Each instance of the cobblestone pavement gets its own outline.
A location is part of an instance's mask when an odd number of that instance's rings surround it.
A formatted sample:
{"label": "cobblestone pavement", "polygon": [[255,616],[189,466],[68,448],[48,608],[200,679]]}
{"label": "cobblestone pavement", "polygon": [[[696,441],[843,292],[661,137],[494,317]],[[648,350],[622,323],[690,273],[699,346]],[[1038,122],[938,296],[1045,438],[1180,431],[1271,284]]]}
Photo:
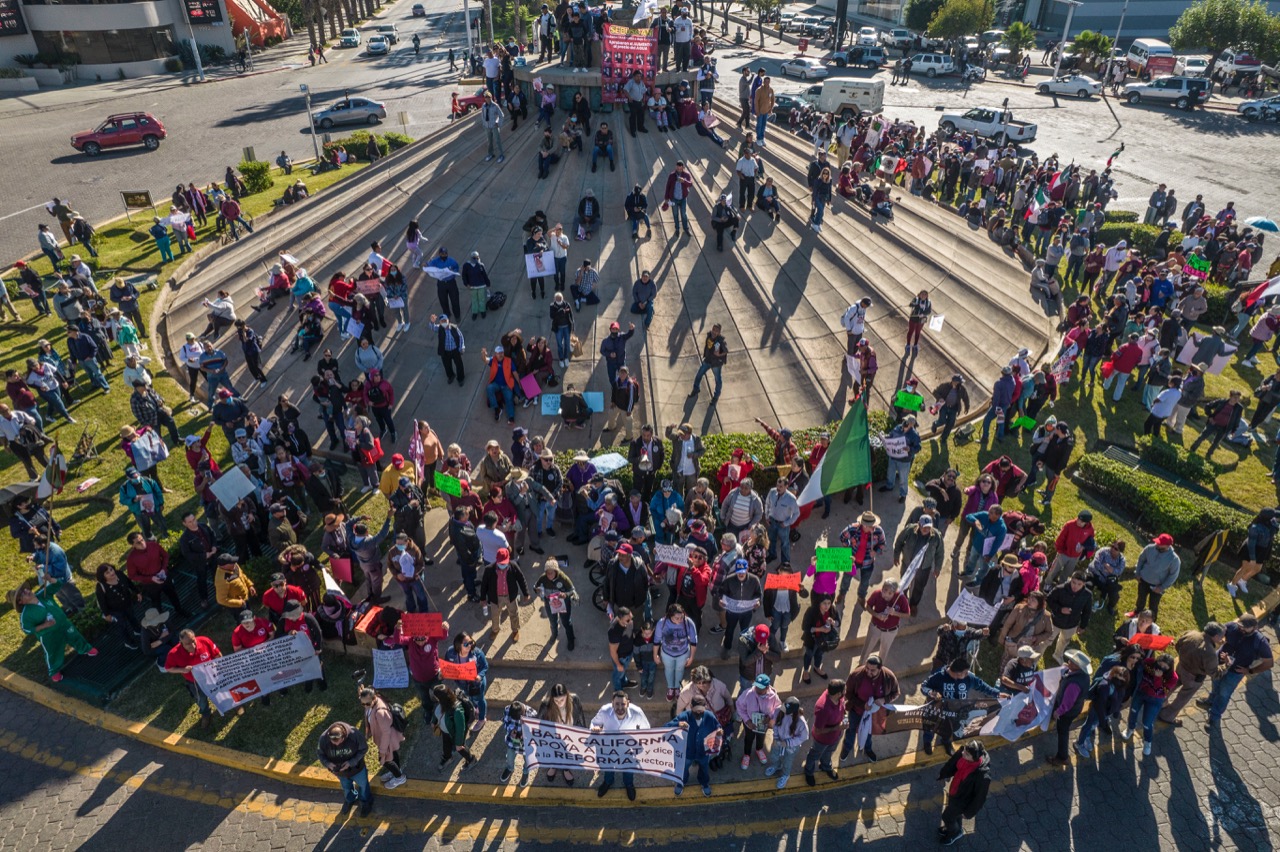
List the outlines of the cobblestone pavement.
{"label": "cobblestone pavement", "polygon": [[[154,849],[324,849],[501,848],[537,844],[681,846],[713,840],[711,848],[751,850],[933,847],[941,793],[933,768],[827,791],[720,804],[697,797],[665,810],[619,807],[625,800],[614,793],[608,811],[592,807],[553,809],[379,797],[369,819],[341,815],[338,793],[278,783],[138,744],[59,715],[0,691],[0,716],[7,720],[0,737],[0,823],[0,850],[115,850],[131,847],[142,837]],[[1050,770],[1042,761],[1049,739],[993,752],[993,790],[987,806],[957,849],[1107,850],[1123,837],[1130,848],[1196,851],[1212,849],[1271,850],[1280,838],[1280,705],[1270,677],[1263,675],[1237,694],[1218,736],[1204,734],[1201,714],[1192,714],[1180,731],[1160,727],[1150,759],[1122,741],[1104,747],[1094,766],[1079,762],[1069,771]]]}

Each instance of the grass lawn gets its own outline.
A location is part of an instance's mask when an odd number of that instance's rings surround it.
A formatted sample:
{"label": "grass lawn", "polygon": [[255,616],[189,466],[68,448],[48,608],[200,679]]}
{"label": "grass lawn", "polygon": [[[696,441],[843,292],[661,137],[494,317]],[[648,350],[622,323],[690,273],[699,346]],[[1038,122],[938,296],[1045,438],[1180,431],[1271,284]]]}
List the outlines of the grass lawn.
{"label": "grass lawn", "polygon": [[[67,551],[81,591],[92,602],[93,571],[101,561],[119,562],[125,552],[124,536],[136,526],[116,497],[128,459],[120,448],[118,434],[120,426],[134,422],[129,406],[130,389],[124,386],[120,376],[124,355],[115,349],[113,362],[104,372],[113,388],[109,394],[89,387],[81,372],[70,409],[79,424],[45,423],[69,460],[82,433],[92,434],[101,460],[88,462],[70,476],[67,489],[53,501],[53,512],[64,531],[61,544]],[[85,258],[97,271],[95,283],[104,294],[116,269],[122,274],[156,273],[162,283],[184,258],[162,264],[153,240],[145,231],[152,223],[148,210],[129,221],[122,219],[99,228],[99,259]],[[26,375],[25,360],[36,356],[38,339],[47,337],[66,358],[65,324],[55,318],[32,320],[35,310],[27,298],[13,298],[23,322],[0,324],[0,369],[14,368]],[[47,676],[38,646],[20,633],[12,607],[0,604],[0,660],[9,668],[42,680]],[[210,423],[204,407],[188,405],[186,391],[166,373],[159,359],[154,357],[151,368],[157,389],[173,408],[181,433],[202,431]],[[175,492],[165,497],[170,529],[180,529],[180,515],[193,499],[192,475],[179,448],[160,467],[161,480]],[[7,591],[35,576],[25,556],[19,553],[17,539],[0,535],[0,585]],[[248,215],[258,217],[270,211],[286,185],[282,174],[273,170],[277,185],[264,192],[244,198],[241,205]],[[315,176],[299,168],[294,174],[303,178],[313,196],[368,165],[361,163]],[[25,482],[25,471],[12,452],[0,452],[0,483]],[[216,429],[210,447],[217,458],[229,460],[226,442]],[[212,216],[207,226],[197,228],[196,248],[214,240]],[[142,292],[141,314],[148,319],[159,290]],[[32,267],[45,276],[52,272],[51,263],[42,254]],[[74,487],[92,476],[101,480],[79,495]],[[65,254],[86,254],[79,245]],[[158,207],[161,215],[167,214],[168,202]]]}

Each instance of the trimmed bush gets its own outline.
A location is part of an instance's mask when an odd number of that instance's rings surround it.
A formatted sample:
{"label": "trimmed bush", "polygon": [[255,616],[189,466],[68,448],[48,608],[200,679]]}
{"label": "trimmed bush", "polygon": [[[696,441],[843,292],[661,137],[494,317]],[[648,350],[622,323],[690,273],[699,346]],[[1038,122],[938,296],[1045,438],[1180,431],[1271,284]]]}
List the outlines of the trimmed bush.
{"label": "trimmed bush", "polygon": [[394,151],[406,147],[414,141],[412,137],[396,132],[386,132],[383,137],[389,151]]}
{"label": "trimmed bush", "polygon": [[1228,324],[1225,321],[1231,313],[1231,305],[1235,299],[1230,294],[1230,289],[1224,286],[1207,282],[1202,282],[1208,304],[1208,309],[1201,322],[1208,326]]}
{"label": "trimmed bush", "polygon": [[[367,150],[369,139],[371,135],[368,131],[359,130],[346,137],[335,139],[328,143],[324,147],[326,155],[331,148],[341,146],[352,159],[368,161]],[[385,134],[381,139],[376,137],[380,156],[386,156],[391,149]]]}
{"label": "trimmed bush", "polygon": [[167,57],[164,63],[164,70],[172,73],[181,72],[184,67],[183,60],[176,56]]}
{"label": "trimmed bush", "polygon": [[24,78],[28,75],[22,69],[12,68],[0,68],[0,79],[15,79]]}
{"label": "trimmed bush", "polygon": [[1205,484],[1213,483],[1220,471],[1220,467],[1202,456],[1190,453],[1185,448],[1148,436],[1142,436],[1137,439],[1138,455],[1144,460],[1170,473],[1183,478]]}
{"label": "trimmed bush", "polygon": [[1132,211],[1122,210],[1107,210],[1105,213],[1105,223],[1135,223],[1139,222],[1140,217],[1138,213]]}
{"label": "trimmed bush", "polygon": [[1077,480],[1103,497],[1120,517],[1130,516],[1136,525],[1152,533],[1168,533],[1185,546],[1193,546],[1205,536],[1220,529],[1225,529],[1230,533],[1229,546],[1239,547],[1251,518],[1247,514],[1179,488],[1159,477],[1133,470],[1121,463],[1097,454],[1087,454],[1080,459],[1076,469]]}
{"label": "trimmed bush", "polygon": [[271,167],[270,163],[258,161],[241,161],[237,167],[243,178],[249,194],[255,194],[266,191],[274,185],[274,180],[271,175]]}
{"label": "trimmed bush", "polygon": [[[1129,248],[1136,248],[1146,256],[1152,252],[1156,238],[1160,235],[1161,229],[1152,225],[1108,221],[1098,229],[1097,241],[1109,247],[1122,239],[1126,240]],[[1168,244],[1175,246],[1181,243],[1183,235],[1175,229]]]}

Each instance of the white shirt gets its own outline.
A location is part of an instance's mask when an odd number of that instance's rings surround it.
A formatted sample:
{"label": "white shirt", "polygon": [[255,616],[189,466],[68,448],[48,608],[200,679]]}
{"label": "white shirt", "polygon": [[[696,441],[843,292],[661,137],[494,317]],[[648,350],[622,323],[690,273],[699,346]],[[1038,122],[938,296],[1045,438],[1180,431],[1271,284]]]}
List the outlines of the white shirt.
{"label": "white shirt", "polygon": [[505,534],[500,531],[481,526],[476,529],[476,534],[482,547],[482,558],[485,564],[496,562],[498,548],[509,548],[509,544]]}
{"label": "white shirt", "polygon": [[35,428],[35,420],[28,414],[19,410],[13,410],[9,417],[0,416],[0,432],[8,441],[16,441],[20,431],[24,426]]}
{"label": "white shirt", "polygon": [[848,308],[841,319],[841,324],[849,334],[863,334],[865,331],[865,325],[866,309],[859,303],[855,303]]}
{"label": "white shirt", "polygon": [[650,728],[650,724],[643,710],[637,704],[629,704],[624,718],[618,719],[611,702],[602,707],[591,721],[590,726],[594,728],[598,726],[606,733],[613,733],[632,730],[645,730]]}
{"label": "white shirt", "polygon": [[199,367],[201,355],[203,354],[204,350],[203,346],[198,343],[185,343],[180,349],[179,355],[181,360],[185,366],[195,368]]}
{"label": "white shirt", "polygon": [[570,242],[567,236],[562,233],[558,235],[552,235],[550,245],[554,258],[558,259],[566,257]]}
{"label": "white shirt", "polygon": [[739,175],[748,178],[753,178],[757,175],[758,166],[756,162],[753,158],[744,156],[737,161],[736,170]]}
{"label": "white shirt", "polygon": [[681,460],[678,467],[678,472],[682,475],[693,475],[695,472],[692,456],[694,449],[694,442],[692,436],[687,440],[682,441],[681,448]]}
{"label": "white shirt", "polygon": [[687,43],[691,41],[694,29],[692,21],[687,17],[677,17],[672,21],[673,35],[673,41],[676,43]]}
{"label": "white shirt", "polygon": [[496,78],[499,74],[501,66],[501,61],[496,57],[489,57],[484,60],[483,64],[485,72],[486,78]]}

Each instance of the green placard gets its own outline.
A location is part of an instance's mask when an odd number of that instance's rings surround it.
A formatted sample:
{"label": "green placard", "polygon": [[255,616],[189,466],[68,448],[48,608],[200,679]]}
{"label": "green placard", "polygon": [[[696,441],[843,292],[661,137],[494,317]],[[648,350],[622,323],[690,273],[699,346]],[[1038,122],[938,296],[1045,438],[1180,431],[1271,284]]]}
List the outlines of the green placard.
{"label": "green placard", "polygon": [[434,472],[435,487],[440,491],[445,494],[457,497],[461,497],[461,484],[459,478],[439,471]]}
{"label": "green placard", "polygon": [[1011,425],[1014,427],[1018,427],[1028,431],[1034,431],[1037,426],[1037,422],[1034,418],[1024,415],[1014,420]]}
{"label": "green placard", "polygon": [[852,549],[847,547],[827,547],[815,549],[815,572],[834,572],[847,573],[852,571]]}
{"label": "green placard", "polygon": [[899,390],[896,394],[893,403],[895,407],[906,410],[918,412],[923,410],[924,406],[924,399],[921,395],[911,393],[905,390]]}

